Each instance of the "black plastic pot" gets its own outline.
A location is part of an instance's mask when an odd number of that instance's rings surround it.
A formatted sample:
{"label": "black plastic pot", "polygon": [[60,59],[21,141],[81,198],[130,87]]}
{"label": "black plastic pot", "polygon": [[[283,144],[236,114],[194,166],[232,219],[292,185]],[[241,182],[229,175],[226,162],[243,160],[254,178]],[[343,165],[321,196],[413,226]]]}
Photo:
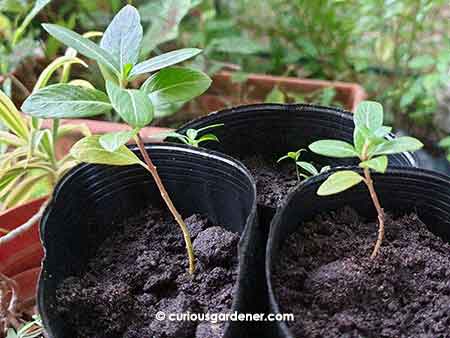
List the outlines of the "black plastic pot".
{"label": "black plastic pot", "polygon": [[[183,134],[190,128],[198,129],[210,125],[223,123],[224,127],[207,130],[203,133],[213,133],[219,138],[220,142],[208,142],[202,143],[202,147],[222,152],[235,158],[240,159],[258,154],[264,157],[269,161],[275,163],[279,157],[284,155],[289,151],[295,151],[301,148],[307,148],[312,142],[322,139],[338,139],[353,143],[354,122],[350,112],[337,108],[305,104],[257,104],[237,107],[216,112],[189,122],[176,131]],[[316,155],[308,151],[303,157],[305,161],[313,161],[321,167],[328,165],[332,167],[357,164],[357,159],[336,159]],[[389,166],[415,167],[417,164],[414,155],[409,153],[390,155]],[[276,209],[264,207],[260,210],[261,220],[269,222]],[[394,134],[390,134],[387,138],[395,138]]]}
{"label": "black plastic pot", "polygon": [[[56,188],[52,199],[41,222],[41,236],[46,253],[39,283],[38,298],[38,305],[48,337],[53,338],[71,338],[74,334],[54,310],[56,303],[56,289],[59,283],[68,277],[82,271],[102,241],[111,231],[111,226],[131,216],[149,204],[163,206],[161,197],[150,175],[140,166],[116,167],[112,166],[83,164],[76,167],[62,179]],[[264,249],[255,247],[261,242],[254,239],[253,234],[257,226],[255,185],[249,172],[240,164],[231,158],[211,151],[173,144],[150,144],[146,146],[173,201],[182,215],[186,217],[194,213],[206,214],[214,222],[241,234],[239,249],[240,260],[239,274],[232,311],[247,312],[255,306],[260,307],[255,295],[261,292],[257,286],[264,274],[263,267],[258,271],[249,271],[257,257],[250,255],[243,256],[243,251],[258,252]],[[234,323],[227,326],[225,337],[251,337],[248,327],[238,325]]]}
{"label": "black plastic pot", "polygon": [[[450,241],[450,177],[426,170],[411,168],[395,168],[390,170],[385,174],[373,174],[375,186],[382,205],[386,211],[395,215],[400,215],[415,211],[432,232],[440,236],[446,241]],[[350,206],[362,215],[375,218],[376,214],[365,185],[361,184],[341,194],[323,197],[316,195],[317,189],[332,172],[311,178],[300,186],[289,195],[284,204],[277,212],[272,221],[266,252],[266,277],[269,295],[270,311],[274,313],[281,313],[271,282],[273,268],[279,258],[280,251],[289,235],[301,227],[303,223],[313,219],[318,214],[339,209],[345,206]],[[274,324],[276,333],[273,338],[293,338],[285,322]]]}

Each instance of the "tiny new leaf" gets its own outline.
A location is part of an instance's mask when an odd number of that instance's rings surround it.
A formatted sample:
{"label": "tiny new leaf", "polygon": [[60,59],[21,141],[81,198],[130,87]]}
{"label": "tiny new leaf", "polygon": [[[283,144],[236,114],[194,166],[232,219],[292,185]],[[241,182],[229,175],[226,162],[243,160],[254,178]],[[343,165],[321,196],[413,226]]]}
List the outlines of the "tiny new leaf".
{"label": "tiny new leaf", "polygon": [[88,163],[103,164],[122,166],[127,165],[139,164],[143,165],[140,159],[129,149],[123,145],[119,146],[114,152],[111,152],[103,148],[103,147],[100,143],[100,136],[89,136],[91,137],[86,137],[79,141],[71,148],[70,153],[73,157],[79,161]]}
{"label": "tiny new leaf", "polygon": [[344,171],[340,171],[333,174],[328,177],[326,181],[322,183],[317,192],[318,196],[323,196],[335,194],[339,193],[348,189],[358,184],[365,179],[357,173],[349,170]]}

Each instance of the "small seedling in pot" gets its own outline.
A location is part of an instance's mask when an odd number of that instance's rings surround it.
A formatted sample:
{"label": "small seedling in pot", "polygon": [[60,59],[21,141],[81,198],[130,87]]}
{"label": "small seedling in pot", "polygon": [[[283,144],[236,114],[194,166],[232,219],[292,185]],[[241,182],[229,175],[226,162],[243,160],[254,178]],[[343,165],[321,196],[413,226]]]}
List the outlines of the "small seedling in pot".
{"label": "small seedling in pot", "polygon": [[[63,118],[80,118],[106,114],[113,110],[130,126],[130,130],[83,138],[71,148],[71,155],[76,159],[83,162],[114,165],[140,165],[150,172],[167,206],[182,230],[189,259],[189,270],[192,274],[195,269],[195,260],[190,235],[186,225],[173,203],[146,149],[140,132],[142,128],[150,124],[158,111],[163,111],[170,105],[188,101],[201,94],[209,87],[211,80],[206,74],[196,70],[178,67],[169,67],[186,60],[200,53],[198,49],[187,48],[163,54],[142,62],[138,62],[142,44],[143,31],[138,11],[132,5],[127,5],[115,16],[103,35],[99,45],[83,36],[61,26],[45,24],[44,28],[54,37],[85,56],[97,61],[106,83],[106,93],[94,88],[85,81],[81,86],[74,84],[59,84],[48,86],[30,96],[23,104],[22,110],[31,116],[56,119]],[[155,72],[137,89],[128,89],[128,84],[138,76]],[[136,141],[143,159],[140,159],[124,145],[132,139]]]}
{"label": "small seedling in pot", "polygon": [[[297,180],[300,181],[302,177],[306,179],[324,172],[331,168],[328,166],[323,167],[320,171],[312,164],[308,162],[299,160],[302,152],[306,152],[306,149],[300,149],[295,152],[289,152],[285,155],[281,157],[277,160],[277,164],[284,160],[289,160],[294,162],[297,176]],[[300,169],[304,170],[305,173],[300,172]]]}
{"label": "small seedling in pot", "polygon": [[216,128],[224,126],[224,124],[213,124],[215,125],[210,125],[202,128],[196,129],[191,128],[187,130],[185,135],[177,132],[169,132],[164,134],[165,137],[172,137],[178,139],[184,143],[195,147],[199,147],[200,143],[207,141],[212,141],[219,142],[217,136],[212,133],[201,135],[202,132],[212,128]]}
{"label": "small seedling in pot", "polygon": [[359,165],[363,170],[363,175],[351,170],[341,170],[329,176],[327,180],[319,187],[317,194],[322,196],[335,194],[346,190],[362,182],[364,182],[368,189],[374,206],[377,212],[379,226],[378,233],[378,237],[370,258],[375,258],[378,254],[384,237],[385,229],[385,215],[377,194],[374,185],[371,175],[371,170],[381,173],[385,173],[388,165],[388,155],[410,151],[415,151],[421,148],[423,145],[420,141],[414,138],[405,136],[389,140],[385,138],[390,132],[392,128],[383,125],[383,108],[380,103],[369,101],[363,101],[358,106],[354,116],[354,122],[355,126],[353,138],[353,145],[349,143],[339,140],[322,140],[314,142],[309,146],[310,150],[318,154],[330,157],[341,158],[357,157],[360,161]]}

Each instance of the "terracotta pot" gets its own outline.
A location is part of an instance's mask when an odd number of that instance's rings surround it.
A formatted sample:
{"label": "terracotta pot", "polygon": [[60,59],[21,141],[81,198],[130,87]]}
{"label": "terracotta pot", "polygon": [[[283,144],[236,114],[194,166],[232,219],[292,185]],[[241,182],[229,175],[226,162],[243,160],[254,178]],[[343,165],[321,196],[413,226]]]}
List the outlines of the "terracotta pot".
{"label": "terracotta pot", "polygon": [[263,103],[269,92],[277,85],[283,92],[291,92],[307,94],[322,89],[331,87],[336,90],[336,98],[346,110],[354,111],[357,105],[368,96],[360,85],[353,83],[308,79],[302,79],[291,77],[273,76],[261,74],[250,74],[244,83],[234,83],[232,80],[232,72],[226,71],[222,71],[213,76],[213,81],[211,86],[207,92],[184,106],[181,111],[174,115],[162,119],[157,122],[157,125],[162,126],[168,125],[173,126],[179,126],[195,118],[206,115],[209,113],[245,104]]}

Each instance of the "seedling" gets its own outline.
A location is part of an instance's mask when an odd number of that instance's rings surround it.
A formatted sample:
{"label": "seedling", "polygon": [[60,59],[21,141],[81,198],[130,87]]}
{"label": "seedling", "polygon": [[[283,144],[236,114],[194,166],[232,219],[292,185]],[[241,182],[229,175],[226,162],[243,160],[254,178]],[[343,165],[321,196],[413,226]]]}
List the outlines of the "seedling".
{"label": "seedling", "polygon": [[381,173],[385,173],[388,165],[388,159],[387,155],[411,151],[416,151],[424,145],[418,140],[411,137],[400,137],[390,140],[386,139],[387,134],[391,131],[391,127],[383,126],[383,108],[380,103],[369,101],[363,101],[358,106],[354,116],[354,122],[355,126],[353,138],[353,145],[349,143],[339,140],[322,140],[312,143],[309,147],[310,150],[318,154],[330,157],[340,158],[357,157],[360,161],[359,165],[363,170],[363,175],[351,170],[341,170],[329,176],[327,180],[319,187],[317,194],[321,196],[336,194],[346,190],[362,182],[366,184],[377,213],[379,226],[378,233],[378,237],[371,256],[372,259],[377,256],[384,238],[385,229],[384,225],[385,219],[385,215],[374,186],[371,174],[371,170]]}
{"label": "seedling", "polygon": [[[186,60],[200,53],[198,49],[187,48],[166,53],[142,62],[138,62],[141,49],[143,32],[138,11],[130,4],[119,11],[105,31],[99,45],[79,34],[61,26],[50,24],[43,25],[49,34],[85,56],[97,61],[106,83],[106,93],[91,87],[85,80],[82,86],[71,84],[58,84],[49,86],[38,91],[29,97],[22,106],[22,110],[31,116],[56,119],[89,117],[106,114],[113,110],[130,126],[130,130],[106,134],[102,136],[92,136],[84,138],[75,144],[71,150],[71,154],[76,160],[92,163],[115,165],[141,165],[151,174],[167,206],[182,230],[189,258],[189,270],[192,274],[195,269],[195,260],[190,236],[186,225],[175,207],[160,178],[156,168],[145,148],[140,132],[143,127],[151,123],[155,114],[170,105],[188,101],[201,94],[209,87],[211,80],[206,74],[196,70],[178,67],[169,67]],[[155,72],[142,85],[139,89],[128,89],[128,84],[139,75]],[[135,139],[143,158],[143,161],[124,145],[131,139]]]}
{"label": "seedling", "polygon": [[448,136],[440,141],[439,146],[444,149],[447,153],[447,159],[450,163],[450,136]]}
{"label": "seedling", "polygon": [[[302,152],[306,152],[306,149],[300,149],[295,152],[289,152],[285,155],[281,157],[277,160],[277,164],[284,160],[291,160],[295,165],[297,180],[300,181],[302,176],[305,180],[306,179],[324,172],[331,168],[328,166],[323,167],[320,171],[312,164],[308,162],[299,160]],[[305,173],[300,172],[300,169],[304,170]]]}
{"label": "seedling", "polygon": [[169,132],[163,135],[169,137],[177,138],[184,143],[195,147],[199,147],[200,143],[207,141],[212,141],[219,142],[217,136],[212,133],[204,134],[206,135],[201,135],[202,132],[211,129],[220,127],[225,125],[223,124],[213,124],[215,125],[210,125],[202,128],[196,129],[191,128],[187,130],[185,135],[177,132]]}

